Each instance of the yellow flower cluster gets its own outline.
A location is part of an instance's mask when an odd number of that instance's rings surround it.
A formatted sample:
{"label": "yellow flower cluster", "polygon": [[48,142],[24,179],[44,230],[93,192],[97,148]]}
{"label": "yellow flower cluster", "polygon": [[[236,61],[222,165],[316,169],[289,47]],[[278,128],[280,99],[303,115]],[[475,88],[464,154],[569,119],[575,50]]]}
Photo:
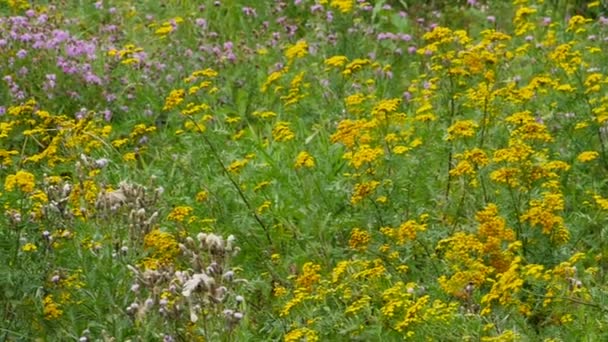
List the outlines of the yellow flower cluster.
{"label": "yellow flower cluster", "polygon": [[351,232],[350,238],[348,243],[350,248],[357,250],[365,250],[371,240],[371,235],[367,232],[359,228],[354,228]]}
{"label": "yellow flower cluster", "polygon": [[306,289],[307,291],[311,291],[314,285],[319,282],[320,278],[319,272],[321,268],[320,265],[310,262],[306,262],[302,267],[302,273],[296,278],[295,282],[298,288]]}
{"label": "yellow flower cluster", "polygon": [[185,218],[191,215],[193,210],[193,208],[188,206],[177,206],[172,209],[172,210],[168,215],[168,219],[172,221],[179,222],[183,222]]}
{"label": "yellow flower cluster", "polygon": [[284,142],[292,140],[296,137],[294,133],[291,129],[290,127],[290,123],[285,121],[281,121],[276,123],[272,131],[273,139],[278,142]]}
{"label": "yellow flower cluster", "polygon": [[16,189],[26,193],[30,193],[34,191],[35,185],[35,179],[34,175],[26,171],[19,170],[16,174],[9,175],[5,178],[4,189],[7,191],[13,191]]}
{"label": "yellow flower cluster", "polygon": [[53,299],[53,295],[48,294],[50,295],[45,296],[43,300],[43,314],[45,319],[48,320],[55,320],[59,318],[63,315],[63,311],[60,307],[60,305],[56,303]]}
{"label": "yellow flower cluster", "polygon": [[299,40],[296,44],[292,45],[285,49],[285,55],[288,59],[289,61],[293,61],[294,59],[301,58],[307,55],[308,53],[308,43],[304,40]]}
{"label": "yellow flower cluster", "polygon": [[298,154],[298,155],[294,164],[295,169],[306,168],[313,168],[315,165],[315,160],[308,152],[304,151],[303,151]]}
{"label": "yellow flower cluster", "polygon": [[157,229],[153,230],[144,237],[144,242],[143,247],[150,252],[149,256],[143,260],[143,266],[147,269],[157,269],[162,266],[171,265],[179,253],[179,248],[177,242],[172,234]]}
{"label": "yellow flower cluster", "polygon": [[299,328],[289,331],[284,337],[284,342],[298,342],[302,341],[313,342],[319,341],[318,335],[315,331],[305,327],[303,328]]}

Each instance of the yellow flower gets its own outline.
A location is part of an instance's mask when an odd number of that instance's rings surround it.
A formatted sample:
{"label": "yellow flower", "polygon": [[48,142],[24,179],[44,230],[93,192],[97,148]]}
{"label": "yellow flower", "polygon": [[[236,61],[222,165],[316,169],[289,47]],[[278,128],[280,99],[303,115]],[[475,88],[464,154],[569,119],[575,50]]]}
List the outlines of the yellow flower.
{"label": "yellow flower", "polygon": [[273,139],[278,142],[283,142],[292,140],[296,137],[295,136],[294,132],[289,128],[290,122],[281,121],[277,122],[272,131]]}
{"label": "yellow flower", "polygon": [[460,120],[462,121],[457,121],[448,128],[447,132],[447,136],[446,140],[451,141],[457,138],[464,137],[472,137],[475,133],[475,128],[479,127],[475,121],[471,120]]}
{"label": "yellow flower", "polygon": [[55,303],[53,299],[53,295],[48,294],[43,300],[43,313],[46,320],[53,320],[59,318],[63,313],[63,312],[60,308],[59,304]]}
{"label": "yellow flower", "polygon": [[208,191],[204,190],[200,191],[196,194],[196,201],[200,203],[201,202],[203,202],[207,200],[209,195]]}
{"label": "yellow flower", "polygon": [[307,168],[313,168],[315,165],[315,160],[308,152],[304,151],[303,151],[298,154],[298,155],[294,164],[294,167],[297,169],[304,167]]}
{"label": "yellow flower", "polygon": [[37,246],[35,244],[31,243],[27,243],[23,246],[22,246],[21,250],[25,252],[33,252],[37,250]]}
{"label": "yellow flower", "polygon": [[349,243],[349,248],[357,250],[363,250],[367,249],[367,247],[371,239],[371,235],[366,231],[359,228],[354,228],[351,232]]}
{"label": "yellow flower", "polygon": [[252,113],[253,116],[258,117],[263,119],[272,118],[276,117],[278,115],[274,112],[270,111],[256,111]]}
{"label": "yellow flower", "polygon": [[380,183],[377,181],[370,181],[356,184],[353,193],[351,197],[351,203],[354,205],[359,203],[376,189]]}
{"label": "yellow flower", "polygon": [[279,286],[275,286],[273,290],[273,295],[276,297],[282,297],[287,294],[287,290],[285,287],[278,285]]}
{"label": "yellow flower", "polygon": [[378,102],[374,107],[371,112],[374,117],[378,117],[378,119],[385,119],[387,115],[392,113],[396,111],[401,103],[401,99],[395,98],[390,99],[384,99]]}
{"label": "yellow flower", "polygon": [[231,173],[237,174],[248,164],[249,160],[247,159],[240,159],[242,160],[237,160],[233,162],[228,166],[227,170]]}
{"label": "yellow flower", "polygon": [[266,200],[266,201],[262,202],[264,203],[258,207],[256,211],[257,211],[258,214],[262,214],[264,211],[268,210],[271,206],[271,201]]}
{"label": "yellow flower", "polygon": [[377,159],[384,154],[384,149],[380,147],[372,147],[366,144],[359,147],[354,153],[345,155],[345,158],[350,159],[350,164],[357,169],[364,165],[368,165]]}
{"label": "yellow flower", "polygon": [[35,186],[35,179],[34,175],[28,172],[19,170],[16,174],[7,176],[5,180],[5,185],[4,183],[5,190],[10,192],[17,188],[23,192],[29,193],[33,191]]}
{"label": "yellow flower", "polygon": [[273,253],[271,256],[271,261],[274,263],[278,263],[280,261],[281,255],[277,253]]}
{"label": "yellow flower", "polygon": [[309,291],[312,290],[313,285],[320,281],[320,276],[318,273],[322,267],[320,265],[310,262],[306,262],[302,268],[302,272],[295,281],[298,287],[305,289]]}
{"label": "yellow flower", "polygon": [[588,162],[596,159],[599,155],[599,153],[594,151],[585,151],[578,155],[577,160],[582,163]]}
{"label": "yellow flower", "polygon": [[580,15],[576,15],[572,17],[571,17],[569,21],[568,22],[568,26],[567,31],[574,31],[578,33],[586,31],[580,26],[582,26],[587,23],[593,21],[590,19],[588,19]]}
{"label": "yellow flower", "polygon": [[594,195],[593,197],[596,203],[600,208],[604,210],[608,210],[608,199],[601,197],[603,196],[598,195]]}
{"label": "yellow flower", "polygon": [[289,46],[285,51],[285,55],[290,61],[296,58],[301,58],[307,55],[308,53],[308,45],[306,41],[304,40],[299,40],[296,44]]}
{"label": "yellow flower", "polygon": [[346,65],[342,73],[343,75],[348,76],[349,76],[360,70],[365,66],[371,65],[371,60],[367,59],[356,59]]}
{"label": "yellow flower", "polygon": [[185,95],[185,90],[183,89],[175,89],[177,90],[172,90],[169,95],[165,100],[165,104],[164,105],[163,110],[167,111],[172,109],[176,107],[182,102],[183,102]]}
{"label": "yellow flower", "polygon": [[351,12],[354,6],[355,1],[353,0],[333,0],[330,2],[330,6],[336,8],[342,13],[347,13]]}
{"label": "yellow flower", "polygon": [[136,154],[133,152],[127,152],[129,153],[125,153],[122,158],[123,160],[128,162],[129,161],[135,161],[136,159]]}
{"label": "yellow flower", "polygon": [[168,216],[168,220],[177,222],[181,222],[188,216],[192,214],[193,208],[188,206],[176,206],[171,212]]}
{"label": "yellow flower", "polygon": [[158,28],[155,32],[155,34],[161,36],[165,36],[173,31],[173,27],[170,23],[166,22],[164,24]]}
{"label": "yellow flower", "polygon": [[343,66],[348,60],[347,56],[343,56],[337,55],[338,56],[333,56],[325,60],[324,62],[326,66],[339,68]]}
{"label": "yellow flower", "polygon": [[404,245],[406,242],[416,240],[417,232],[426,230],[426,224],[422,223],[420,224],[413,220],[408,220],[400,225],[398,228],[384,227],[380,229],[383,234],[394,239],[398,245]]}
{"label": "yellow flower", "polygon": [[128,143],[130,141],[126,138],[122,139],[118,139],[111,142],[112,146],[118,148],[119,148],[124,145]]}
{"label": "yellow flower", "polygon": [[371,297],[367,295],[365,295],[360,298],[347,307],[344,313],[347,314],[355,314],[360,311],[368,307],[369,307],[369,303],[371,302]]}
{"label": "yellow flower", "polygon": [[304,328],[299,328],[291,331],[287,333],[284,337],[284,342],[298,342],[302,341],[311,342],[315,342],[319,341],[318,334],[313,330],[308,328],[302,327]]}
{"label": "yellow flower", "polygon": [[23,0],[7,0],[8,5],[13,9],[18,10],[26,10],[30,8],[30,6],[29,1]]}
{"label": "yellow flower", "polygon": [[178,243],[172,234],[155,229],[153,230],[144,237],[144,248],[151,252],[150,256],[141,263],[147,268],[152,269],[158,268],[159,266],[173,263],[180,251]]}

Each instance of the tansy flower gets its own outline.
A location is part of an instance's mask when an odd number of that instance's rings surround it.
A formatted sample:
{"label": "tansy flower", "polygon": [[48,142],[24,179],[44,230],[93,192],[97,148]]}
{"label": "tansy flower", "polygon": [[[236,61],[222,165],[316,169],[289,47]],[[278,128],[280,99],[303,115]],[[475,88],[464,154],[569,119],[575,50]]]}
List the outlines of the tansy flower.
{"label": "tansy flower", "polygon": [[294,132],[290,129],[289,124],[290,126],[289,122],[282,121],[278,122],[277,123],[273,129],[272,134],[275,141],[279,142],[283,142],[292,140],[296,137],[295,136]]}
{"label": "tansy flower", "polygon": [[165,103],[163,107],[163,110],[167,111],[172,109],[176,107],[182,102],[183,102],[185,95],[185,90],[183,89],[175,89],[177,90],[172,90],[169,95],[165,100]]}
{"label": "tansy flower", "polygon": [[308,51],[308,45],[306,41],[304,40],[299,40],[296,44],[289,46],[285,51],[285,55],[290,61],[296,58],[301,58],[307,55]]}
{"label": "tansy flower", "polygon": [[35,244],[31,243],[28,243],[23,246],[22,246],[21,250],[25,252],[33,252],[37,250],[37,246]]}
{"label": "tansy flower", "polygon": [[201,202],[203,202],[207,200],[209,195],[208,191],[203,190],[203,191],[198,192],[196,195],[196,201],[200,203]]}
{"label": "tansy flower", "polygon": [[144,248],[149,251],[151,255],[143,263],[147,268],[154,269],[161,265],[171,264],[180,251],[178,243],[172,234],[155,229],[146,235],[144,239]]}
{"label": "tansy flower", "polygon": [[59,305],[55,302],[54,303],[53,296],[51,295],[47,295],[43,300],[43,313],[46,320],[53,320],[59,318],[63,313],[63,311],[61,310]]}
{"label": "tansy flower", "polygon": [[227,170],[231,173],[237,174],[238,173],[248,164],[249,160],[247,159],[240,159],[242,160],[237,160],[233,162],[228,166]]}
{"label": "tansy flower", "polygon": [[189,216],[192,212],[193,210],[194,209],[188,206],[176,206],[171,212],[168,216],[168,220],[172,221],[181,222],[183,221],[185,217]]}
{"label": "tansy flower", "polygon": [[569,21],[568,22],[568,27],[566,31],[574,31],[577,33],[586,31],[580,27],[587,23],[593,21],[590,19],[586,19],[585,17],[578,15],[574,15],[576,16],[571,17]]}
{"label": "tansy flower", "polygon": [[593,197],[596,203],[600,208],[604,210],[608,210],[608,199],[601,197],[603,196],[598,195],[594,195]]}
{"label": "tansy flower", "polygon": [[585,151],[578,155],[577,160],[582,163],[588,162],[596,159],[599,155],[599,153],[594,151]]}
{"label": "tansy flower", "polygon": [[448,128],[447,132],[448,134],[446,140],[451,141],[457,138],[464,137],[472,137],[475,133],[475,128],[479,127],[475,121],[471,120],[461,120],[457,121]]}
{"label": "tansy flower", "polygon": [[339,56],[334,56],[329,58],[324,61],[324,64],[329,67],[334,67],[339,68],[343,66],[348,60],[349,59],[345,56],[341,56],[337,55]]}
{"label": "tansy flower", "polygon": [[359,203],[376,189],[380,183],[377,181],[371,181],[369,182],[359,183],[355,185],[353,193],[351,197],[351,203],[354,205]]}
{"label": "tansy flower", "polygon": [[280,286],[276,286],[273,290],[273,295],[276,297],[281,297],[287,294],[287,290],[285,287],[278,285]]}
{"label": "tansy flower", "polygon": [[348,76],[349,76],[362,69],[363,67],[371,64],[371,60],[367,59],[356,59],[346,65],[342,73],[343,75]]}
{"label": "tansy flower", "polygon": [[370,113],[375,117],[385,118],[387,115],[396,111],[401,103],[401,99],[395,98],[391,99],[384,99],[378,102],[374,107]]}
{"label": "tansy flower", "polygon": [[303,288],[309,291],[312,289],[313,285],[320,281],[321,278],[318,272],[321,270],[321,266],[312,262],[308,262],[303,265],[301,274],[298,277],[295,282],[299,288]]}
{"label": "tansy flower", "polygon": [[16,174],[7,176],[5,180],[4,186],[6,191],[13,191],[16,187],[23,192],[29,193],[34,190],[35,183],[35,179],[34,175],[28,172],[19,170]]}
{"label": "tansy flower", "polygon": [[364,296],[357,300],[347,307],[347,308],[344,313],[347,314],[352,313],[350,314],[355,314],[360,311],[368,307],[370,302],[371,302],[371,297],[367,295],[364,295]]}
{"label": "tansy flower", "polygon": [[257,211],[258,214],[261,214],[266,211],[271,207],[271,202],[269,201],[264,201],[263,204],[258,207],[256,211]]}
{"label": "tansy flower", "polygon": [[370,234],[366,231],[359,228],[354,228],[351,232],[349,243],[349,248],[357,250],[366,250],[371,238]]}
{"label": "tansy flower", "polygon": [[303,151],[298,154],[298,155],[294,164],[294,167],[297,169],[304,167],[307,168],[313,168],[315,165],[315,161],[313,157],[307,152]]}
{"label": "tansy flower", "polygon": [[291,331],[287,333],[284,337],[284,342],[292,342],[305,341],[314,342],[319,341],[318,335],[314,330],[304,327],[303,328],[299,328]]}
{"label": "tansy flower", "polygon": [[336,8],[342,13],[348,13],[352,11],[354,4],[355,1],[351,0],[335,0],[331,1],[330,6]]}

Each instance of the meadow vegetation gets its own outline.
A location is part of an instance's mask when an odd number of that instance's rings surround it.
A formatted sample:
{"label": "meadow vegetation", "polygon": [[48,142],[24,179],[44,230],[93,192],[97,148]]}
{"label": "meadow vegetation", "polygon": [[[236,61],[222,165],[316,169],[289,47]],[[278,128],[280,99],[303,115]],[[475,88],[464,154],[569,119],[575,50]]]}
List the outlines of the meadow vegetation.
{"label": "meadow vegetation", "polygon": [[362,0],[216,1],[44,1],[2,0],[0,6],[0,276],[0,339],[4,341],[46,340],[51,341],[398,341],[402,340],[481,341],[599,341],[608,339],[608,58],[608,12],[602,1],[366,1]]}

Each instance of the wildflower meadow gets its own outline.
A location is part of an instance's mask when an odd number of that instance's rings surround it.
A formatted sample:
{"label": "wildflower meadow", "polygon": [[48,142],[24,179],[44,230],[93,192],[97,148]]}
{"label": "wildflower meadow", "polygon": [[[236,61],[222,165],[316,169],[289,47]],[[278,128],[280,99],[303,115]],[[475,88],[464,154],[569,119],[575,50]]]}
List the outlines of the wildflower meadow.
{"label": "wildflower meadow", "polygon": [[467,0],[439,1],[392,0],[54,1],[0,0],[0,341],[547,341],[607,341],[608,333],[608,6],[605,1],[555,0]]}

